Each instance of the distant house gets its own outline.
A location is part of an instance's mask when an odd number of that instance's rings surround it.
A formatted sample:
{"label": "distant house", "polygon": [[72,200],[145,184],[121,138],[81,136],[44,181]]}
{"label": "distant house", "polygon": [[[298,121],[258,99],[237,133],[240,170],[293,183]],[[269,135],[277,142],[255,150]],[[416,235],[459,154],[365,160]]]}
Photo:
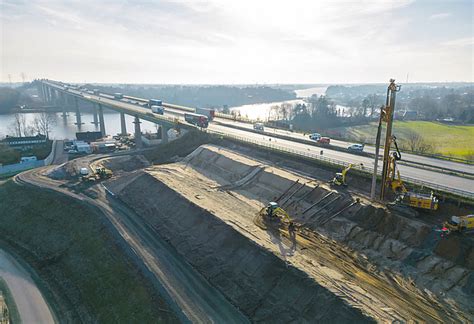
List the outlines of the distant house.
{"label": "distant house", "polygon": [[7,135],[2,141],[1,139],[1,143],[15,148],[19,148],[23,149],[32,147],[36,145],[46,143],[47,140],[45,135],[43,135],[39,134],[35,136],[17,137],[9,136]]}

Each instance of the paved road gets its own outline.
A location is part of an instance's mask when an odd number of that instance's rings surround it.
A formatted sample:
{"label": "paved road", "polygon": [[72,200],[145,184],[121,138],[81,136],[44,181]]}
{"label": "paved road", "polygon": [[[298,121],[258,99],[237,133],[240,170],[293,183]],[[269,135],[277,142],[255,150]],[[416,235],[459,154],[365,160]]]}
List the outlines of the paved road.
{"label": "paved road", "polygon": [[[399,165],[399,170],[403,176],[430,183],[433,186],[440,185],[474,194],[474,180],[472,180],[432,171],[428,169],[421,169],[413,166]],[[272,139],[273,143],[282,143],[288,148],[296,148],[301,152],[319,152],[321,148],[310,145],[287,140],[277,139],[270,136],[264,136],[250,132],[217,125],[211,123],[208,129],[217,130],[223,133],[237,135],[248,139],[257,140]],[[83,96],[87,99],[101,100],[103,102],[116,107],[120,110],[125,110],[131,113],[139,113],[143,115],[162,117],[161,115],[154,114],[148,109],[129,102],[126,100],[116,100],[89,94],[84,92]],[[324,149],[324,155],[328,157],[349,163],[363,163],[366,168],[373,169],[373,159],[348,152],[342,152],[328,149]],[[166,109],[165,116],[178,118],[185,124],[182,118],[183,111],[172,109]],[[453,166],[453,162],[446,161],[446,162],[435,159],[430,159],[436,161],[432,163],[449,163],[450,166],[462,169],[467,168],[467,170],[473,172],[473,166],[467,166],[457,163]],[[80,91],[68,90],[76,94],[80,94]],[[347,142],[335,142],[345,146]],[[302,136],[304,135],[291,133],[294,136]],[[252,127],[252,125],[243,123],[247,127]],[[283,132],[275,129],[274,131]]]}
{"label": "paved road", "polygon": [[[458,171],[468,173],[474,173],[474,165],[470,165],[423,156],[406,153],[402,153],[402,160],[418,163],[422,163],[430,166]],[[310,140],[308,136],[303,134],[269,127],[265,127],[265,131],[290,137],[296,138],[300,140],[304,140],[310,143],[314,143],[314,141]],[[234,125],[250,129],[254,128],[252,124],[221,118],[216,119],[220,124],[225,124],[230,126]],[[331,145],[343,148],[347,148],[349,145],[356,144],[355,142],[350,142],[331,139]],[[365,145],[364,151],[368,153],[375,154],[375,147]],[[351,155],[357,155],[356,153]]]}
{"label": "paved road", "polygon": [[[209,125],[211,130],[223,132],[247,138],[262,143],[279,145],[289,149],[295,150],[301,154],[307,153],[318,154],[323,150],[323,156],[345,162],[358,164],[362,163],[367,170],[373,170],[373,159],[368,157],[327,149],[322,149],[319,147],[263,135],[240,130],[218,125]],[[474,180],[459,177],[421,169],[404,165],[398,165],[401,175],[408,177],[425,181],[436,185],[440,184],[452,188],[469,192],[474,194]],[[379,162],[379,171],[381,168],[381,162]]]}
{"label": "paved road", "polygon": [[[155,277],[164,295],[174,307],[177,314],[181,316],[181,320],[199,323],[247,323],[248,319],[215,288],[190,265],[168,243],[164,241],[145,223],[133,212],[116,199],[107,194],[102,186],[98,184],[89,188],[89,192],[93,190],[97,194],[95,200],[80,193],[72,192],[62,186],[63,182],[49,179],[41,174],[51,167],[47,167],[26,171],[16,176],[16,182],[31,184],[40,188],[51,189],[99,208],[110,221],[141,262]],[[93,159],[93,157],[87,157],[83,159]]]}
{"label": "paved road", "polygon": [[11,293],[17,307],[22,323],[26,324],[47,323],[55,323],[53,314],[46,301],[29,274],[13,257],[2,250],[0,250],[0,276],[6,283]]}

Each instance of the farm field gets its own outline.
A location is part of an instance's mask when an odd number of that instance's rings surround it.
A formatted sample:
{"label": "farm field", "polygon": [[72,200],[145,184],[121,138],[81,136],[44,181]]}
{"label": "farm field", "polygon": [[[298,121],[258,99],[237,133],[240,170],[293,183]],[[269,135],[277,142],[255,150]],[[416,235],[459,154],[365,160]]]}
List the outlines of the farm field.
{"label": "farm field", "polygon": [[[417,133],[422,137],[425,142],[431,145],[433,151],[431,153],[460,158],[465,159],[474,159],[474,125],[449,125],[435,122],[417,121],[395,121],[393,133],[397,138],[399,143],[403,144],[411,133]],[[344,137],[349,140],[361,142],[374,143],[377,130],[377,123],[374,122],[367,125],[335,129]]]}

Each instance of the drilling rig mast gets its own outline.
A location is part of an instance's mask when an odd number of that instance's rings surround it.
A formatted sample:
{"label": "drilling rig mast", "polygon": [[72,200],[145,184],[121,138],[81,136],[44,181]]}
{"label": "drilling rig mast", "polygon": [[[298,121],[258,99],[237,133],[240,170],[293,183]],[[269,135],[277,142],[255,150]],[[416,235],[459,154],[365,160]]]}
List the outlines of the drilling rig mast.
{"label": "drilling rig mast", "polygon": [[380,197],[384,201],[386,190],[389,184],[389,163],[390,148],[392,140],[392,132],[393,118],[395,106],[396,93],[400,90],[401,86],[396,84],[394,79],[390,79],[390,83],[387,89],[386,105],[381,107],[380,116],[376,141],[376,152],[375,157],[374,172],[372,180],[371,199],[375,198],[375,190],[379,152],[381,137],[382,122],[386,124],[386,128],[384,152],[383,160],[382,179]]}

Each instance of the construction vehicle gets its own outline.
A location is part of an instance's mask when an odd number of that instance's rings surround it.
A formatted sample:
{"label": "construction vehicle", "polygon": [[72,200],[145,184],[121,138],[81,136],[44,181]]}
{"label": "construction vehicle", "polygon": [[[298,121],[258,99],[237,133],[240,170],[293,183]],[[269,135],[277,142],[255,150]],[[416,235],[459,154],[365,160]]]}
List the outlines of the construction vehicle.
{"label": "construction vehicle", "polygon": [[98,179],[106,179],[112,177],[112,171],[106,168],[102,167],[97,167],[95,171],[96,175],[100,178]]}
{"label": "construction vehicle", "polygon": [[397,168],[397,161],[401,160],[401,154],[396,141],[396,137],[393,135],[391,141],[394,145],[396,150],[389,155],[387,174],[387,184],[396,196],[396,202],[405,205],[416,208],[431,210],[438,210],[438,199],[432,194],[426,194],[410,192],[406,187],[401,179],[399,170]]}
{"label": "construction vehicle", "polygon": [[291,220],[287,212],[281,208],[277,202],[269,202],[269,203],[265,208],[265,212],[267,217],[270,218],[277,218],[281,220],[286,222],[290,222]]}
{"label": "construction vehicle", "polygon": [[445,229],[449,232],[459,232],[461,233],[469,231],[474,231],[474,214],[470,214],[472,215],[460,216],[453,216],[452,215],[451,220],[447,221],[443,224],[443,230]]}
{"label": "construction vehicle", "polygon": [[292,222],[291,218],[286,211],[282,208],[280,206],[277,202],[272,201],[268,203],[268,205],[262,208],[256,216],[254,220],[256,225],[263,229],[267,229],[268,227],[273,228],[278,228],[284,223],[288,225]]}
{"label": "construction vehicle", "polygon": [[88,182],[92,182],[105,179],[112,177],[112,171],[103,167],[98,167],[95,169],[95,173],[90,175],[83,175],[81,178],[82,181]]}
{"label": "construction vehicle", "polygon": [[348,166],[339,173],[336,173],[336,174],[332,181],[330,181],[331,184],[339,186],[347,186],[346,179],[346,175],[349,170],[354,166],[353,164],[349,164]]}

